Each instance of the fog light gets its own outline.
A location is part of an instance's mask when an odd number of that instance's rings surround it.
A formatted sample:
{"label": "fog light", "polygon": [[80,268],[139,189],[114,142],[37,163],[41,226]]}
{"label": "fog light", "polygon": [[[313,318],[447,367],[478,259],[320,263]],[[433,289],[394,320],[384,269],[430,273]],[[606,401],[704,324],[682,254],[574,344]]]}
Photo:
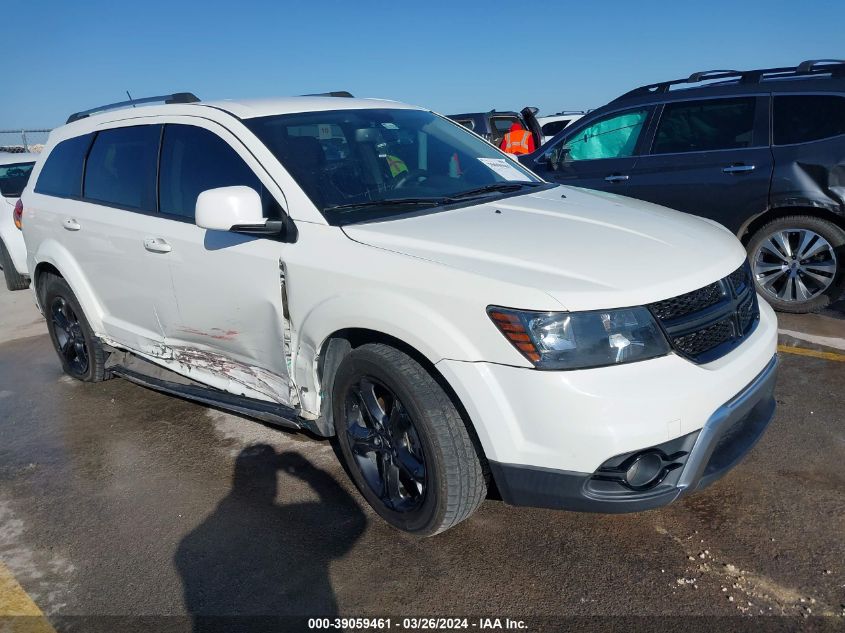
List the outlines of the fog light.
{"label": "fog light", "polygon": [[636,457],[627,469],[624,476],[626,483],[632,488],[637,489],[641,489],[657,482],[656,480],[661,476],[663,468],[663,461],[660,455],[654,452],[647,452],[641,454]]}

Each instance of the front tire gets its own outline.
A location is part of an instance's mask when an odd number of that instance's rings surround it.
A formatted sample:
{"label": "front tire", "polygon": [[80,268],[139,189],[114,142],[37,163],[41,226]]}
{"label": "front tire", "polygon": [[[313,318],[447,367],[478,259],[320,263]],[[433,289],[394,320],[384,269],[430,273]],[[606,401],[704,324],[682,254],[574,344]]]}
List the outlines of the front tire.
{"label": "front tire", "polygon": [[29,279],[25,276],[18,273],[13,263],[6,247],[2,240],[0,240],[0,266],[2,268],[6,286],[8,290],[13,291],[26,289],[29,285]]}
{"label": "front tire", "polygon": [[42,307],[47,321],[48,331],[65,373],[78,380],[85,382],[99,382],[109,378],[105,368],[105,362],[108,355],[99,339],[95,336],[79,303],[65,279],[48,273],[42,284]]}
{"label": "front tire", "polygon": [[340,449],[354,483],[376,512],[396,528],[420,536],[430,536],[450,528],[467,518],[477,509],[486,496],[486,484],[478,455],[462,418],[449,396],[425,368],[404,352],[384,344],[367,344],[353,350],[341,362],[336,373],[332,390],[333,415]]}
{"label": "front tire", "polygon": [[817,312],[837,300],[842,294],[843,269],[845,262],[845,232],[833,223],[818,217],[795,215],[781,218],[768,223],[753,235],[747,246],[749,258],[759,293],[778,311],[796,313]]}

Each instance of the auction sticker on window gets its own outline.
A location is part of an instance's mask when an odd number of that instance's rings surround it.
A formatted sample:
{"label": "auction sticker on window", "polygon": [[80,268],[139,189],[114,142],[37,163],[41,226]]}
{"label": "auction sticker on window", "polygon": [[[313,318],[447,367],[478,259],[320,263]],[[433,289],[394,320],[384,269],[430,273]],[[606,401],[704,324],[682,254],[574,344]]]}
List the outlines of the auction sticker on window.
{"label": "auction sticker on window", "polygon": [[517,169],[504,158],[478,158],[478,160],[497,174],[507,180],[514,181],[530,181],[529,177]]}

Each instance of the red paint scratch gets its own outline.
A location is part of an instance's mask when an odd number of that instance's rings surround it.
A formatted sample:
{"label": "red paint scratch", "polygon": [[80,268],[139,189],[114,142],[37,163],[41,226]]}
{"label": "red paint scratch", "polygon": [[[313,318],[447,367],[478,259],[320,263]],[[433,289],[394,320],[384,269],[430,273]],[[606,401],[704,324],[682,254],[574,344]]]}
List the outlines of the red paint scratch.
{"label": "red paint scratch", "polygon": [[180,327],[179,331],[194,335],[206,337],[218,340],[232,340],[237,337],[239,331],[231,330],[223,330],[219,328],[212,328],[208,331],[204,331],[187,327]]}

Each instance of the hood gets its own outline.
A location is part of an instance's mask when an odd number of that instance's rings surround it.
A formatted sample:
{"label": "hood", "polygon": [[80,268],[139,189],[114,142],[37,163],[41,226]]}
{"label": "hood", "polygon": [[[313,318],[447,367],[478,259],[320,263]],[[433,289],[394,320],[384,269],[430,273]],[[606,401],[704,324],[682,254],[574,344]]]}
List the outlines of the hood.
{"label": "hood", "polygon": [[[652,204],[620,196],[569,187],[558,187],[494,202],[396,220],[346,226],[343,230],[351,239],[367,245],[409,255],[511,284],[534,287],[551,295],[567,310],[585,310],[633,306],[668,298],[702,287],[731,273],[745,260],[745,251],[738,239],[721,225]],[[529,310],[533,306],[508,306]]]}
{"label": "hood", "polygon": [[522,125],[520,123],[514,122],[511,126],[509,131],[512,132],[517,131],[521,131],[524,129]]}

